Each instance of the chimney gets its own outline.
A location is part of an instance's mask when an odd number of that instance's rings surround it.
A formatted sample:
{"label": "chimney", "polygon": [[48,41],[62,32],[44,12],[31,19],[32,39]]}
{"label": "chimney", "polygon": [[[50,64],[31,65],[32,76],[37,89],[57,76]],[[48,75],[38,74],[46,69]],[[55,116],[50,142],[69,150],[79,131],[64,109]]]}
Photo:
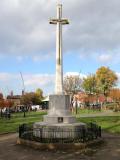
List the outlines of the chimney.
{"label": "chimney", "polygon": [[11,91],[10,96],[13,97],[13,91]]}
{"label": "chimney", "polygon": [[25,92],[24,94],[24,90],[22,90],[22,96],[24,96]]}

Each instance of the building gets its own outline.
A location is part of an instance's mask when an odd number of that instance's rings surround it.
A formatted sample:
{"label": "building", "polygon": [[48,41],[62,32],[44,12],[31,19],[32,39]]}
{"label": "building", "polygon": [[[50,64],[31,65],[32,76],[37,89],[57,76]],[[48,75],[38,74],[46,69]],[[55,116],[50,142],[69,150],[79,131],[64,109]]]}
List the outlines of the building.
{"label": "building", "polygon": [[110,103],[113,102],[112,98],[108,97],[107,98],[103,95],[102,94],[98,95],[92,94],[88,94],[84,92],[78,92],[78,93],[74,95],[73,99],[73,103],[77,101],[78,106],[85,106],[83,107],[90,106],[96,106],[101,105],[101,106],[106,102]]}
{"label": "building", "polygon": [[21,98],[24,94],[23,90],[22,93],[22,95],[15,95],[14,96],[13,91],[11,91],[10,95],[8,95],[6,99],[13,102],[15,107],[21,105]]}

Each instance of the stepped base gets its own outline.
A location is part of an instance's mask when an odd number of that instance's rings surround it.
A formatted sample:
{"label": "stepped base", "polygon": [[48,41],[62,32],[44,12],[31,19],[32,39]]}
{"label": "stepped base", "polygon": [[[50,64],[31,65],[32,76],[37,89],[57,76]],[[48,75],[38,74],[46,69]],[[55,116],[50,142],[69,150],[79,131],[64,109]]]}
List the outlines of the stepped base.
{"label": "stepped base", "polygon": [[45,115],[44,117],[44,121],[42,122],[34,123],[33,128],[35,138],[36,137],[38,137],[47,139],[51,139],[68,138],[66,139],[77,138],[81,133],[82,135],[85,128],[86,130],[86,124],[82,123],[76,123],[76,119],[75,117],[71,115],[70,110],[70,99],[69,95],[51,95],[49,98],[49,108],[48,115]]}
{"label": "stepped base", "polygon": [[82,136],[83,132],[83,129],[87,130],[85,129],[87,129],[86,124],[82,123],[64,124],[66,123],[62,124],[64,123],[60,124],[50,124],[43,122],[37,122],[39,123],[35,123],[33,127],[34,129],[33,128],[34,132],[34,136],[37,137],[47,138],[50,139],[50,138],[52,139],[67,138],[78,138],[79,135],[80,137],[80,133]]}

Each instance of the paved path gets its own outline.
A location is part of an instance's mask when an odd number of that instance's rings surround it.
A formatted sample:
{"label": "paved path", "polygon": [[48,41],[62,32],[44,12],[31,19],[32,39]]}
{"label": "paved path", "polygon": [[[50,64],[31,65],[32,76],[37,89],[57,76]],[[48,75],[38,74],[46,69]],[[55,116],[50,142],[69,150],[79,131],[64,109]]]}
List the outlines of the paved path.
{"label": "paved path", "polygon": [[24,146],[18,145],[16,144],[17,134],[9,134],[11,135],[0,136],[0,160],[120,160],[120,136],[116,136],[111,134],[104,134],[105,142],[105,144],[101,146],[97,147],[94,147],[91,152],[91,150],[86,151],[86,155],[81,153],[80,151],[75,151],[71,152],[65,151],[45,151],[35,150],[31,148]]}

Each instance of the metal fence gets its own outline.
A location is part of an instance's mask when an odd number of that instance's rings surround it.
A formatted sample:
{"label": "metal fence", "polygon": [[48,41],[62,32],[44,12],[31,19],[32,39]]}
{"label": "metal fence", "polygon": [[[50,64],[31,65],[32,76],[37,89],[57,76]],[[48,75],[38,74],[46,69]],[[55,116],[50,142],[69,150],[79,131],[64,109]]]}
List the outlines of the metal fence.
{"label": "metal fence", "polygon": [[82,143],[96,139],[101,137],[101,127],[97,125],[94,123],[89,123],[86,128],[81,128],[73,130],[69,128],[65,129],[57,128],[58,129],[52,128],[47,128],[45,127],[37,129],[33,129],[33,128],[26,124],[20,125],[19,128],[19,138],[21,138],[27,140],[34,141],[42,143],[79,143],[83,142]]}

